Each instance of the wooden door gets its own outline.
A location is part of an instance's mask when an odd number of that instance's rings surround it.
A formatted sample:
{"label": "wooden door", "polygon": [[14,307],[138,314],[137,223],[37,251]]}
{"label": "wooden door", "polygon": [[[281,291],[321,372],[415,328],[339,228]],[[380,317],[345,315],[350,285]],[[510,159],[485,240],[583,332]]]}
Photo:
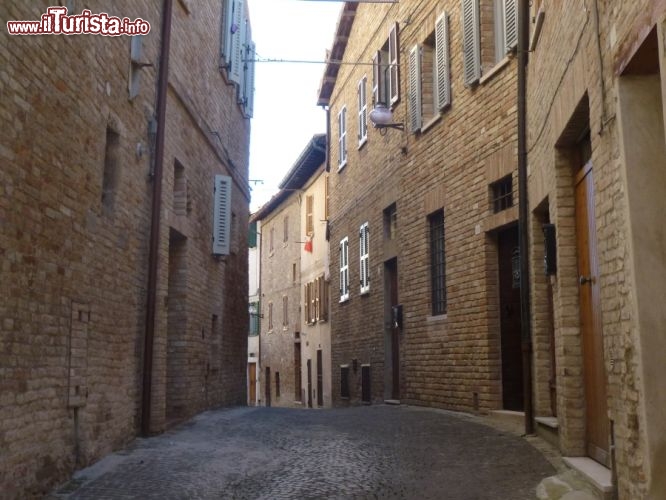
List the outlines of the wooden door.
{"label": "wooden door", "polygon": [[386,313],[388,317],[386,322],[389,326],[390,332],[391,364],[391,399],[400,399],[400,328],[395,326],[392,310],[393,306],[398,306],[398,278],[397,259],[393,259],[385,263],[386,291],[387,299],[389,306]]}
{"label": "wooden door", "polygon": [[500,326],[502,389],[503,409],[517,411],[524,411],[522,353],[521,324],[520,293],[520,276],[514,273],[514,268],[518,264],[519,240],[518,227],[514,226],[498,233],[498,250]]}
{"label": "wooden door", "polygon": [[579,278],[579,296],[581,333],[583,348],[583,370],[585,394],[586,424],[586,442],[587,452],[590,457],[607,466],[609,465],[609,425],[607,411],[606,376],[604,362],[599,280],[594,203],[594,189],[592,165],[589,161],[576,175],[575,199],[576,221],[577,255]]}
{"label": "wooden door", "polygon": [[271,405],[271,384],[270,367],[266,367],[265,372],[265,406],[270,407]]}
{"label": "wooden door", "polygon": [[249,398],[248,404],[251,406],[255,406],[256,402],[256,363],[248,363],[249,379]]}
{"label": "wooden door", "polygon": [[312,408],[312,374],[311,359],[308,359],[307,362],[307,403],[308,408]]}
{"label": "wooden door", "polygon": [[318,406],[323,406],[323,362],[322,349],[318,350],[317,351],[317,403]]}
{"label": "wooden door", "polygon": [[295,401],[302,401],[302,385],[301,378],[302,374],[301,359],[301,346],[300,342],[294,342],[294,365],[295,397]]}

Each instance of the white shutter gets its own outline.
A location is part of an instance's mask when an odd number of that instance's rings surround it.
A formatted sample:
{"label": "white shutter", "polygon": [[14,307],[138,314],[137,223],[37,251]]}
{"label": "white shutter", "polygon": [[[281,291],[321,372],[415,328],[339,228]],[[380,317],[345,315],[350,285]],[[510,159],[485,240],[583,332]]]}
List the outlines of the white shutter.
{"label": "white shutter", "polygon": [[214,203],[213,226],[213,246],[212,253],[216,255],[227,255],[230,253],[231,221],[231,177],[222,175],[216,175],[214,183]]}
{"label": "white shutter", "polygon": [[253,115],[255,73],[255,68],[256,46],[254,42],[250,42],[247,53],[246,71],[245,86],[245,112],[248,117],[252,119]]}
{"label": "white shutter", "polygon": [[399,54],[398,23],[396,22],[389,33],[389,63],[390,67],[389,72],[389,89],[390,104],[396,103],[400,97],[399,84],[400,86],[399,77]]}
{"label": "white shutter", "polygon": [[347,300],[349,297],[349,277],[348,254],[348,237],[345,237],[340,243],[340,302]]}
{"label": "white shutter", "polygon": [[228,68],[231,61],[231,55],[232,37],[231,28],[233,21],[234,0],[222,0],[222,7],[221,33],[220,48],[220,66],[223,67]]}
{"label": "white shutter", "polygon": [[342,168],[346,163],[346,107],[343,107],[340,111],[338,115],[339,152],[338,161],[338,167]]}
{"label": "white shutter", "polygon": [[481,75],[480,52],[479,0],[463,0],[463,44],[464,66],[464,81],[466,85],[472,85],[477,83]]}
{"label": "white shutter", "polygon": [[377,51],[373,59],[373,90],[372,88],[373,96],[373,105],[375,106],[382,101],[383,96],[380,96],[381,80],[381,51]]}
{"label": "white shutter", "polygon": [[246,25],[244,15],[243,0],[234,0],[233,14],[232,19],[232,24],[230,28],[231,36],[231,57],[229,73],[229,80],[235,82],[240,85],[242,83],[243,69],[243,50],[244,46]]}
{"label": "white shutter", "polygon": [[359,146],[365,142],[367,138],[367,110],[366,89],[367,77],[364,76],[359,82],[357,90],[358,102],[358,138]]}
{"label": "white shutter", "polygon": [[421,97],[421,68],[420,47],[416,45],[410,50],[409,57],[409,108],[411,131],[416,133],[421,127],[422,114]]}
{"label": "white shutter", "polygon": [[517,45],[517,40],[518,36],[517,33],[518,23],[517,14],[518,12],[516,0],[503,0],[504,8],[504,23],[505,45],[505,51],[508,52],[514,49]]}
{"label": "white shutter", "polygon": [[360,289],[361,293],[365,293],[369,291],[369,233],[368,224],[367,222],[360,226],[359,233],[359,253],[360,257],[359,261],[360,265]]}
{"label": "white shutter", "polygon": [[448,16],[445,11],[437,20],[435,28],[436,44],[436,62],[435,66],[436,72],[437,100],[437,109],[440,110],[451,104],[450,74],[449,63],[450,59],[449,52],[449,39]]}

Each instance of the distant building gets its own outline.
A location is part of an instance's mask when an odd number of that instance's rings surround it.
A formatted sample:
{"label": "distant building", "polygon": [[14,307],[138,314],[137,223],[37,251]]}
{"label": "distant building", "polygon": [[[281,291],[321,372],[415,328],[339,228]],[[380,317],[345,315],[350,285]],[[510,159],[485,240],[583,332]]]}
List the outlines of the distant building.
{"label": "distant building", "polygon": [[260,372],[261,370],[260,355],[261,307],[261,289],[260,285],[261,259],[260,247],[261,243],[261,224],[258,220],[250,224],[249,228],[248,251],[248,275],[249,293],[248,302],[249,308],[248,357],[247,363],[248,391],[247,401],[249,406],[256,406],[260,404],[261,400]]}
{"label": "distant building", "polygon": [[[183,1],[110,3],[95,0],[84,3],[93,12],[147,20],[152,28],[146,37],[78,35],[9,36],[4,26],[8,20],[39,20],[49,3],[3,2],[0,6],[2,57],[2,137],[0,141],[0,373],[0,488],[3,498],[23,498],[43,495],[75,470],[91,463],[142,433],[155,434],[208,408],[246,402],[247,284],[248,155],[253,79],[253,65],[236,63],[253,50],[247,13],[237,0],[189,2]],[[159,123],[158,87],[166,102],[164,126]],[[163,46],[168,52],[168,80],[159,77],[167,61],[160,56]],[[170,43],[162,27],[163,15],[170,21]],[[85,5],[76,0],[65,3],[79,13]],[[172,6],[171,19],[162,6]]]}
{"label": "distant building", "polygon": [[280,184],[280,191],[251,217],[251,222],[261,222],[261,302],[260,361],[262,369],[263,405],[268,406],[323,406],[325,398],[330,403],[330,356],[326,315],[328,283],[326,279],[327,257],[325,209],[325,135],[315,135]]}

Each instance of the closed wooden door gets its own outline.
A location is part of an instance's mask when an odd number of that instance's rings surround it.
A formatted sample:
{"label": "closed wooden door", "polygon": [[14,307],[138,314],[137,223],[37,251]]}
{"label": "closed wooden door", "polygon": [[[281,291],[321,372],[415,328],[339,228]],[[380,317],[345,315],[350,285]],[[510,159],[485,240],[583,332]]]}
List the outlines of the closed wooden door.
{"label": "closed wooden door", "polygon": [[575,199],[577,250],[579,281],[580,322],[583,348],[583,370],[585,394],[586,426],[586,442],[587,452],[590,457],[607,466],[609,465],[609,425],[607,411],[606,376],[604,363],[598,263],[596,239],[596,227],[594,215],[594,189],[592,165],[589,161],[576,175]]}
{"label": "closed wooden door", "polygon": [[312,408],[312,366],[311,359],[308,359],[307,362],[307,403],[308,408]]}
{"label": "closed wooden door", "polygon": [[256,363],[248,363],[249,379],[249,393],[248,402],[250,406],[254,406],[256,403]]}
{"label": "closed wooden door", "polygon": [[321,349],[317,351],[317,403],[318,406],[323,406],[323,358],[322,351]]}
{"label": "closed wooden door", "polygon": [[269,407],[270,405],[271,407],[271,378],[270,367],[266,367],[265,372],[265,382],[264,380],[265,388],[265,406]]}

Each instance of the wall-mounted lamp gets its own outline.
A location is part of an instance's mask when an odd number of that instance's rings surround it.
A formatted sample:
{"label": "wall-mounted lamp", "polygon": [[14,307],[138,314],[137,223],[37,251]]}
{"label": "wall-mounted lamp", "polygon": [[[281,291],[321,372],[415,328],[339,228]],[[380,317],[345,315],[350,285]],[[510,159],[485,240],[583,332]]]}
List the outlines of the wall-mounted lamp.
{"label": "wall-mounted lamp", "polygon": [[369,113],[369,117],[375,128],[379,129],[381,135],[385,135],[388,128],[392,128],[400,130],[404,130],[404,123],[394,123],[392,112],[384,103],[377,103],[372,111]]}

